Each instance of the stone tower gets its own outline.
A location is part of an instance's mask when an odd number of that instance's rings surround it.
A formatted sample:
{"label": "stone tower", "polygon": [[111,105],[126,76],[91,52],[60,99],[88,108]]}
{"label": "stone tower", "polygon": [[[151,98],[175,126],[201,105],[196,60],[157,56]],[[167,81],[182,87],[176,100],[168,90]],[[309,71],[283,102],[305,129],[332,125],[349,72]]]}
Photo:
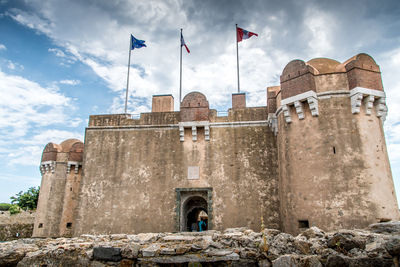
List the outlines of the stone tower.
{"label": "stone tower", "polygon": [[33,233],[33,237],[47,237],[72,236],[72,226],[74,219],[74,212],[78,199],[79,187],[82,174],[82,169],[83,143],[76,139],[68,139],[60,144],[48,143],[45,148],[42,155],[40,170],[42,175],[42,179],[38,204]]}
{"label": "stone tower", "polygon": [[287,64],[282,73],[280,87],[268,87],[268,121],[277,134],[279,173],[279,188],[281,211],[281,226],[283,231],[295,233],[300,229],[314,225],[330,230],[341,228],[361,228],[376,222],[400,219],[383,131],[383,124],[386,115],[385,94],[383,89],[379,67],[368,54],[359,54],[342,63],[327,58],[319,58],[308,61],[294,60]]}

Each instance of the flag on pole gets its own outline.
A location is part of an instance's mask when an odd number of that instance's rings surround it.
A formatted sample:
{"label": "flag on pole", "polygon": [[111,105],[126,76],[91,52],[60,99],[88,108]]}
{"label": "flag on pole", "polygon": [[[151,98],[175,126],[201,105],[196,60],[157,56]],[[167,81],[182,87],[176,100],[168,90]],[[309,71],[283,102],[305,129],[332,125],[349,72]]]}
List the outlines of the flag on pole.
{"label": "flag on pole", "polygon": [[249,39],[252,35],[258,36],[258,34],[244,30],[244,29],[237,27],[237,42],[240,42],[245,39]]}
{"label": "flag on pole", "polygon": [[136,39],[131,33],[131,50],[134,50],[136,48],[147,47],[144,40],[142,40]]}
{"label": "flag on pole", "polygon": [[181,46],[184,46],[185,47],[187,52],[190,53],[190,51],[185,43],[182,33],[181,34]]}

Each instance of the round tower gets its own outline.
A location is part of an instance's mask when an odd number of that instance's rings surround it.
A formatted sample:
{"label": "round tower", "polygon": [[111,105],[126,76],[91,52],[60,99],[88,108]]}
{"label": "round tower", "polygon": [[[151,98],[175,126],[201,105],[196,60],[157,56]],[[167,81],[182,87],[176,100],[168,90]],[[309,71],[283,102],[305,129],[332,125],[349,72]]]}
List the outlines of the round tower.
{"label": "round tower", "polygon": [[277,110],[275,115],[278,122],[277,133],[279,160],[280,190],[282,229],[287,232],[296,233],[303,228],[314,226],[327,230],[343,228],[362,228],[372,223],[399,219],[399,213],[383,131],[383,124],[387,111],[379,67],[369,55],[360,54],[342,63],[323,57],[306,62],[299,60],[290,61],[284,69],[281,76],[281,90],[276,95]]}
{"label": "round tower", "polygon": [[[63,229],[68,227],[63,223],[64,228],[60,226],[61,222],[72,220],[72,209],[77,192],[76,186],[79,186],[81,172],[77,172],[81,162],[81,156],[83,149],[83,143],[76,139],[68,139],[59,145],[52,143],[47,144],[43,151],[40,168],[42,178],[33,233],[33,237],[57,237],[70,232]],[[70,174],[71,166],[74,170],[74,174]]]}

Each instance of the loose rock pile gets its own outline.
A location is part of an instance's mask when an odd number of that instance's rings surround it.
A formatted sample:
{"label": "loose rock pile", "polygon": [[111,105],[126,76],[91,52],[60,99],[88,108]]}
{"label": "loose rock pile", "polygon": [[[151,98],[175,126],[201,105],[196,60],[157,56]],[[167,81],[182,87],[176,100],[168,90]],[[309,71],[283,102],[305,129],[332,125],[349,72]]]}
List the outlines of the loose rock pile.
{"label": "loose rock pile", "polygon": [[311,227],[297,236],[270,229],[265,230],[261,233],[244,228],[237,228],[227,229],[222,232],[214,231],[187,233],[145,233],[134,235],[119,234],[107,235],[83,235],[75,238],[39,239],[30,238],[0,243],[0,266],[155,266],[271,266],[275,267],[292,266],[316,267],[323,266],[398,266],[398,259],[400,255],[400,222],[391,222],[371,225],[367,230],[342,230],[330,233],[326,233],[315,227]]}

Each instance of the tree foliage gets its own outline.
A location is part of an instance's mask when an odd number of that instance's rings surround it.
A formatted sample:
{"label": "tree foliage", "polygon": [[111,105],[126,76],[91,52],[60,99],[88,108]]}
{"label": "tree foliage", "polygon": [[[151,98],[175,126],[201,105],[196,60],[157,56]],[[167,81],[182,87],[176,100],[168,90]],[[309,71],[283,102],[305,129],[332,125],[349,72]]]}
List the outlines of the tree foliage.
{"label": "tree foliage", "polygon": [[16,195],[11,197],[11,203],[16,205],[25,210],[32,210],[36,209],[39,195],[39,191],[40,187],[36,188],[35,187],[31,187],[25,192],[21,191],[17,194]]}
{"label": "tree foliage", "polygon": [[14,204],[10,206],[9,211],[11,215],[15,214],[20,213],[21,208],[17,205]]}

